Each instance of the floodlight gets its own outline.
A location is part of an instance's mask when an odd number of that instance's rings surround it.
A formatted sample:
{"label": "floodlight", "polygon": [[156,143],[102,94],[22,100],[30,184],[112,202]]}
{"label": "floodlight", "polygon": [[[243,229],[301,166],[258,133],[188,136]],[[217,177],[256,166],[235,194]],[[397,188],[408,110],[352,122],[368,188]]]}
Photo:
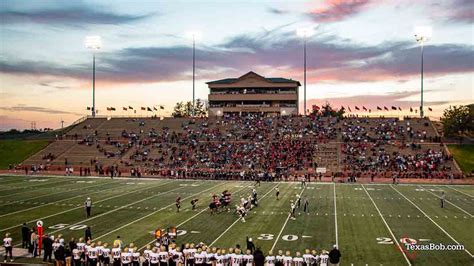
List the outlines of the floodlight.
{"label": "floodlight", "polygon": [[85,44],[86,48],[94,50],[98,50],[101,49],[102,44],[101,37],[99,36],[87,36],[85,39]]}
{"label": "floodlight", "polygon": [[423,43],[431,39],[432,35],[432,28],[428,26],[419,26],[414,28],[414,35],[416,39],[417,42],[422,43]]}

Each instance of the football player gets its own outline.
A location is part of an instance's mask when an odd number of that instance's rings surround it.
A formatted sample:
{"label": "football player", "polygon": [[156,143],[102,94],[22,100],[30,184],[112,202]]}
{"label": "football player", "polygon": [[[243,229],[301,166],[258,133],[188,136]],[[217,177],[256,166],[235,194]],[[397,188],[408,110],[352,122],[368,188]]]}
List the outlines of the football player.
{"label": "football player", "polygon": [[106,265],[106,266],[110,265],[110,248],[108,248],[108,244],[106,243],[104,243],[102,249],[102,265]]}
{"label": "football player", "polygon": [[328,266],[329,259],[328,252],[329,251],[323,250],[319,258],[319,265],[322,266]]}
{"label": "football player", "polygon": [[272,251],[269,251],[267,256],[265,258],[265,265],[268,266],[275,266],[275,256],[274,256]]}
{"label": "football player", "polygon": [[294,266],[303,266],[304,264],[304,260],[301,256],[301,253],[300,252],[296,252],[296,256],[293,258],[293,262]]}
{"label": "football player", "polygon": [[118,243],[115,243],[113,248],[112,251],[113,262],[113,266],[120,266],[121,264],[121,250]]}

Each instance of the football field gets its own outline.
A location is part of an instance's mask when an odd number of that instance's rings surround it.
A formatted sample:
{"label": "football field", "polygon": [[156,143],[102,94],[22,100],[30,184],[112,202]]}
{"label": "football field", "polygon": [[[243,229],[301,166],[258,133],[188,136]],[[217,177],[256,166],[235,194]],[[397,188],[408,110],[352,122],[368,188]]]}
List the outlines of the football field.
{"label": "football field", "polygon": [[[254,182],[185,180],[117,179],[39,176],[0,176],[0,235],[11,232],[16,248],[21,242],[21,226],[25,221],[31,227],[39,220],[43,221],[46,233],[55,235],[62,234],[66,241],[71,237],[83,237],[85,227],[91,226],[93,240],[111,243],[118,235],[126,244],[132,242],[141,248],[153,241],[153,231],[158,228],[165,229],[176,225],[178,231],[177,243],[203,242],[211,246],[229,248],[239,244],[244,247],[246,236],[253,238],[256,245],[265,252],[278,250],[303,251],[307,248],[321,250],[330,250],[336,243],[342,254],[341,265],[473,265],[474,241],[474,187],[465,185],[407,185],[308,183],[304,189],[300,183],[263,183],[256,187]],[[212,216],[207,208],[213,194],[228,190],[232,193],[232,210],[242,197],[247,197],[253,188],[258,192],[259,206],[254,208],[248,214],[244,224],[234,212],[222,212]],[[304,214],[302,206],[297,211],[296,221],[289,218],[290,200],[295,200],[297,194],[309,200],[309,214]],[[460,248],[456,244],[463,245],[464,250],[425,250],[407,251],[404,243],[415,243],[438,248]],[[91,197],[93,202],[92,217],[86,218],[83,206],[86,197]],[[181,212],[176,212],[175,201],[179,195],[182,200]],[[443,190],[446,195],[445,209],[440,207],[440,197]],[[190,201],[195,198],[199,199],[197,210],[192,211]],[[276,199],[276,186],[280,191],[280,200]]]}

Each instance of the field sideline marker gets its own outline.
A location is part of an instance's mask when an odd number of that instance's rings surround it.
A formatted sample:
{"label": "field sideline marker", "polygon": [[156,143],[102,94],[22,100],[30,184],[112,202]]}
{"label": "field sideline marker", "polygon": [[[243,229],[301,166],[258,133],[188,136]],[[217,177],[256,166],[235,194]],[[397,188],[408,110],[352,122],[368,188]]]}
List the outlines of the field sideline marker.
{"label": "field sideline marker", "polygon": [[[137,219],[119,227],[102,235],[95,238],[93,239],[95,240],[99,239],[110,234],[122,229],[128,226],[146,218],[159,212],[175,204],[175,202],[172,203],[161,208],[148,214]],[[183,198],[183,200],[188,199],[195,196],[203,193],[210,190],[222,185],[223,184],[219,184],[217,185],[199,192],[193,194],[187,197]],[[184,187],[180,187],[178,188],[182,188]]]}
{"label": "field sideline marker", "polygon": [[[65,213],[72,211],[76,209],[83,208],[82,204],[81,206],[76,207],[63,211],[46,216],[34,219],[26,222],[27,223],[36,222],[37,220],[41,220],[59,215]],[[105,201],[125,195],[136,192],[144,190],[149,189],[149,187],[147,188],[141,188],[124,193],[126,194],[121,194],[113,196],[100,200],[94,203],[97,203]],[[0,230],[0,232],[6,231],[13,228],[22,226],[22,224],[20,224],[6,228]],[[158,187],[171,183],[172,182],[167,182],[165,183],[160,185],[154,186],[155,188]]]}
{"label": "field sideline marker", "polygon": [[[290,218],[290,214],[288,214],[287,218],[280,231],[276,239],[275,240],[275,241],[270,250],[270,251],[274,251],[273,250],[278,242],[279,238],[280,238],[283,231]],[[301,198],[301,196],[304,191],[306,187],[304,187],[300,193],[299,195]]]}
{"label": "field sideline marker", "polygon": [[410,266],[412,265],[410,261],[403,250],[393,232],[388,224],[384,218],[378,207],[371,196],[368,192],[363,184],[362,183],[362,187],[366,193],[376,209],[385,225],[387,229],[391,235],[394,241],[397,245],[399,249],[399,250],[403,255],[406,261]]}
{"label": "field sideline marker", "polygon": [[[394,187],[391,185],[389,186],[401,195],[414,206],[426,217],[434,224],[457,244],[460,245],[460,243],[455,239],[444,229],[439,225],[430,217],[419,207],[413,202],[409,199],[403,194]],[[463,250],[471,256],[471,258],[474,257],[472,253],[467,249],[466,248]]]}
{"label": "field sideline marker", "polygon": [[[471,218],[474,216],[460,207],[456,205],[450,201],[446,199],[445,200],[446,202],[452,205],[460,210],[466,214],[468,214]],[[442,197],[440,197],[434,193],[426,189],[425,189],[421,186],[419,187],[423,188],[426,191],[432,194],[438,198],[440,199]]]}
{"label": "field sideline marker", "polygon": [[[215,244],[215,242],[216,242],[226,233],[239,221],[242,219],[240,217],[233,223],[222,233],[208,246],[211,246]],[[274,188],[278,186],[278,184],[276,185],[270,189],[267,193],[262,196],[261,200],[267,196],[268,194],[274,190]]]}

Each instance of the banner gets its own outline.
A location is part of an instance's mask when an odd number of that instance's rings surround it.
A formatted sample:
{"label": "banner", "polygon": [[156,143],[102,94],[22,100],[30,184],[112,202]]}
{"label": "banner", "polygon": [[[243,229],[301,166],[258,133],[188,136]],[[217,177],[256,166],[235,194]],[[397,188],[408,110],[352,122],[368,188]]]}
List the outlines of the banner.
{"label": "banner", "polygon": [[39,256],[41,255],[42,247],[43,230],[43,223],[40,219],[36,224],[37,226],[38,242],[38,252]]}

